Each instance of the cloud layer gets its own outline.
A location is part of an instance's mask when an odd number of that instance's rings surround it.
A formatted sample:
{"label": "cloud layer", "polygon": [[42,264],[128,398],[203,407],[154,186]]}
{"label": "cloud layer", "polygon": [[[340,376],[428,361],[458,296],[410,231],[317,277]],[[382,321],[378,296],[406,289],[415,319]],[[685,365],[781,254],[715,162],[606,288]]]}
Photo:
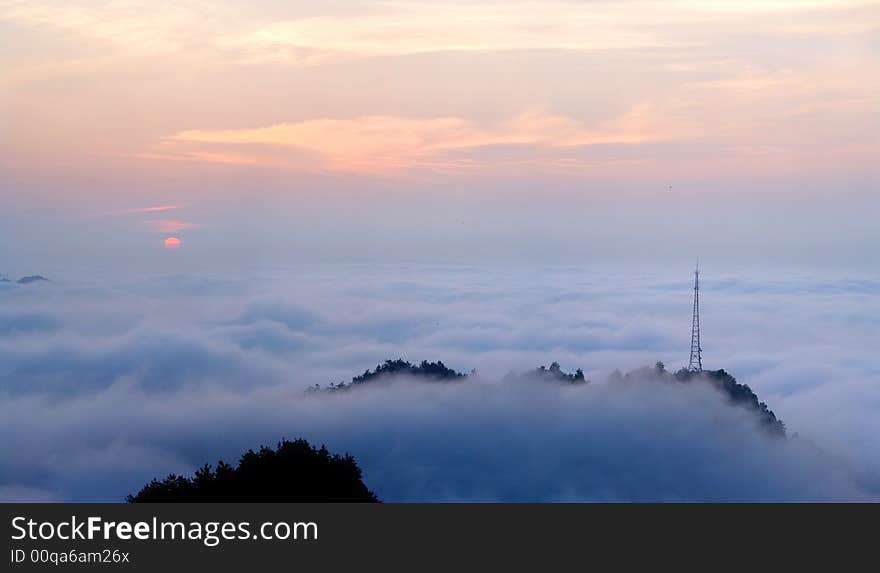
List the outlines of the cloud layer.
{"label": "cloud layer", "polygon": [[[407,266],[376,268],[355,266],[293,268],[242,278],[184,275],[129,280],[59,277],[49,286],[0,285],[0,428],[0,491],[8,498],[121,499],[151,477],[191,470],[206,461],[231,460],[248,448],[284,437],[302,437],[353,453],[364,468],[366,482],[386,500],[860,499],[877,497],[880,447],[876,440],[876,317],[880,287],[876,281],[810,277],[707,278],[704,302],[704,343],[707,366],[727,369],[759,394],[799,437],[786,443],[767,439],[754,428],[753,420],[708,389],[604,386],[605,377],[615,368],[628,369],[663,360],[673,369],[686,359],[690,299],[686,281],[655,275],[604,274],[564,268],[531,270]],[[306,386],[344,380],[388,357],[439,359],[460,370],[479,369],[477,378],[453,387],[400,382],[341,395],[305,396]],[[583,389],[501,381],[505,374],[558,360],[568,369],[583,367],[593,384]]]}

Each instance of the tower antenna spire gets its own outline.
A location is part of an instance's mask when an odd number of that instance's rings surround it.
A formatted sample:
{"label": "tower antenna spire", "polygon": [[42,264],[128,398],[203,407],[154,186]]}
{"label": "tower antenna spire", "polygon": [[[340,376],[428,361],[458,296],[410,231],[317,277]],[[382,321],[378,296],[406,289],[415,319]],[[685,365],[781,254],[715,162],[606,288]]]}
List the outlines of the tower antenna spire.
{"label": "tower antenna spire", "polygon": [[699,296],[699,258],[696,264],[694,275],[695,279],[694,284],[694,297],[693,308],[692,333],[690,355],[688,370],[694,372],[702,372],[702,362],[700,340]]}

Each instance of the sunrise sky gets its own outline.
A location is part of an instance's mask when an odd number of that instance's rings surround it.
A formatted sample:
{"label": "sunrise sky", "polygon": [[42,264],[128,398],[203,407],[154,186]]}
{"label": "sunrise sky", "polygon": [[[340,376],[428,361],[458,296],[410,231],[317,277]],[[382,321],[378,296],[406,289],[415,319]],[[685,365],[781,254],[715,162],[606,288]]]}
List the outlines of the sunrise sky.
{"label": "sunrise sky", "polygon": [[[0,240],[1,272],[34,272],[72,262],[169,264],[169,257],[217,263],[295,260],[413,260],[428,262],[511,260],[563,262],[695,258],[690,245],[700,237],[704,257],[776,264],[875,266],[880,161],[880,3],[862,0],[473,2],[92,1],[44,2],[1,0],[0,5]],[[182,242],[171,254],[163,246],[172,235]]]}
{"label": "sunrise sky", "polygon": [[[207,461],[236,459],[248,449],[296,435],[354,456],[383,500],[880,500],[880,193],[880,0],[555,1],[479,0],[338,1],[334,0],[0,0],[0,437],[0,487],[1,500],[119,501],[156,475],[189,474]],[[610,374],[664,361],[670,371],[686,366],[691,343],[694,263],[700,261],[703,365],[728,371],[752,389],[803,441],[767,444],[744,415],[700,395],[603,389]],[[387,390],[306,396],[305,388],[344,380],[397,356],[410,361],[439,360],[460,371],[479,373],[459,390],[417,385],[412,394]],[[594,381],[584,389],[540,384],[520,393],[506,377],[553,361]]]}

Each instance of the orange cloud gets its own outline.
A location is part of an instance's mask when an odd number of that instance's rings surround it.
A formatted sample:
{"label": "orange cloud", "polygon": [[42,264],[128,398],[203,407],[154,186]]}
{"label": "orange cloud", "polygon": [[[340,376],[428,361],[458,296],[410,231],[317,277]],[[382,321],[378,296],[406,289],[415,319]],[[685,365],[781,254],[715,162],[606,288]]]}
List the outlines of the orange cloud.
{"label": "orange cloud", "polygon": [[[197,164],[224,165],[229,170],[265,167],[312,173],[349,173],[401,177],[425,172],[517,175],[511,169],[595,174],[602,165],[624,177],[651,173],[668,169],[673,159],[694,170],[693,154],[659,156],[657,142],[712,144],[717,154],[700,160],[700,169],[723,165],[715,174],[740,173],[757,149],[773,149],[761,166],[800,165],[804,169],[875,169],[878,74],[878,52],[874,47],[880,4],[877,0],[643,0],[619,2],[386,0],[345,3],[328,11],[299,0],[267,13],[258,3],[185,1],[155,5],[145,0],[0,1],[0,22],[16,30],[5,56],[0,92],[9,96],[0,114],[5,130],[0,147],[7,164],[25,179],[84,173],[116,173],[130,168],[127,158],[166,163],[164,171],[137,164],[157,179],[198,169]],[[498,114],[526,109],[563,109],[568,116],[531,112],[498,121]],[[148,207],[117,214],[154,212]],[[303,66],[292,74],[281,66]]]}
{"label": "orange cloud", "polygon": [[685,128],[651,104],[642,104],[611,120],[592,128],[573,118],[536,112],[524,113],[493,125],[484,125],[459,117],[415,118],[392,116],[365,116],[348,119],[317,119],[252,128],[225,130],[186,130],[170,136],[159,145],[161,152],[149,154],[153,158],[244,163],[301,169],[377,173],[392,173],[414,168],[465,169],[479,168],[481,162],[469,156],[470,152],[488,148],[511,147],[535,147],[550,153],[540,153],[550,162],[566,159],[574,147],[607,144],[636,144],[674,139],[684,136]]}

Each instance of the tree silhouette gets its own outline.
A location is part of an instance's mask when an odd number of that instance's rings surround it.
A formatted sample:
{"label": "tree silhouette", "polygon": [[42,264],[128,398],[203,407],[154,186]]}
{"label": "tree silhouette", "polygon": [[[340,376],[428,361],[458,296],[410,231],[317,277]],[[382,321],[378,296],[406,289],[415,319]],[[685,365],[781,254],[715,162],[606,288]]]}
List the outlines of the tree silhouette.
{"label": "tree silhouette", "polygon": [[129,503],[146,502],[377,502],[377,498],[362,481],[362,472],[352,456],[332,454],[323,446],[315,448],[302,438],[292,441],[282,440],[275,449],[263,446],[256,452],[250,450],[241,457],[236,468],[222,461],[218,462],[215,470],[208,463],[197,470],[192,478],[172,474],[161,481],[154,479],[134,495],[126,496]]}
{"label": "tree silhouette", "polygon": [[16,283],[24,285],[43,281],[48,282],[50,280],[40,275],[33,275],[31,276],[27,276],[20,278]]}
{"label": "tree silhouette", "polygon": [[694,372],[683,368],[674,375],[676,380],[681,382],[706,381],[712,384],[726,395],[733,404],[747,407],[757,412],[762,426],[772,435],[783,437],[787,434],[784,422],[778,419],[772,410],[770,410],[766,403],[760,401],[757,396],[747,384],[741,384],[732,376],[723,369],[715,370],[704,370],[700,372]]}
{"label": "tree silhouette", "polygon": [[545,380],[559,382],[564,382],[574,384],[585,384],[590,382],[585,379],[583,371],[579,368],[572,374],[564,372],[559,363],[554,361],[549,367],[542,366],[527,373],[525,376]]}
{"label": "tree silhouette", "polygon": [[773,436],[782,437],[786,435],[785,425],[763,401],[762,403],[748,385],[738,383],[735,378],[724,370],[704,370],[697,372],[683,368],[673,374],[667,370],[662,362],[657,362],[653,368],[645,367],[634,370],[622,376],[616,370],[609,379],[610,383],[633,382],[647,382],[658,381],[672,383],[679,383],[710,384],[724,394],[733,405],[749,408],[756,412],[763,428],[767,430]]}
{"label": "tree silhouette", "polygon": [[375,370],[365,370],[363,374],[353,377],[348,385],[344,382],[331,383],[324,389],[318,383],[309,388],[309,392],[346,390],[382,378],[405,375],[430,381],[440,381],[444,382],[462,380],[468,376],[447,367],[442,361],[430,362],[424,360],[418,365],[414,365],[407,361],[399,359],[393,360],[387,360],[383,363],[376,366]]}
{"label": "tree silhouette", "polygon": [[[668,370],[662,361],[657,361],[653,367],[648,366],[631,371],[624,375],[616,369],[609,378],[610,383],[653,381],[688,383],[709,383],[725,394],[734,405],[746,407],[756,411],[762,425],[771,435],[786,436],[785,424],[775,416],[765,403],[760,401],[748,385],[738,383],[735,378],[723,370],[694,372],[683,368],[674,374]],[[417,366],[401,359],[384,361],[373,370],[367,369],[363,374],[353,377],[349,384],[342,382],[323,388],[317,384],[309,388],[310,392],[346,390],[378,379],[401,375],[433,381],[453,381],[466,379],[467,375],[458,372],[445,366],[442,361],[433,362],[423,361]],[[555,361],[547,367],[543,365],[526,373],[526,377],[549,381],[576,384],[590,384],[580,367],[573,373],[564,372],[559,363]],[[507,378],[517,378],[512,372]]]}

